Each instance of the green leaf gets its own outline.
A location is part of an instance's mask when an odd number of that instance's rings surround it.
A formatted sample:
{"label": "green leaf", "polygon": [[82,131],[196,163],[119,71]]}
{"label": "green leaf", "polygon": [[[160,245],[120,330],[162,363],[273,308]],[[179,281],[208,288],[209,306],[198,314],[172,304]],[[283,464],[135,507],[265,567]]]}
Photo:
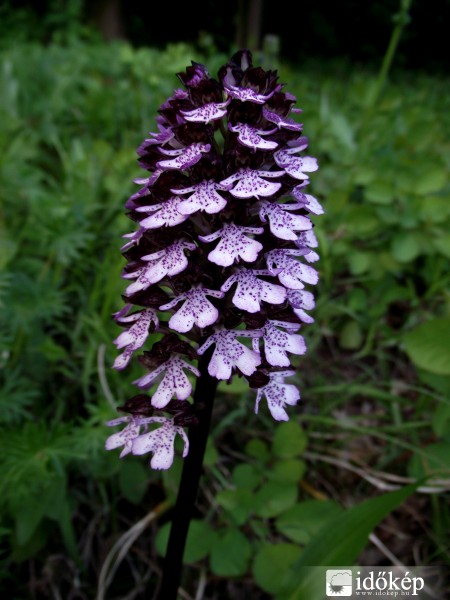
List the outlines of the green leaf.
{"label": "green leaf", "polygon": [[257,584],[266,592],[270,594],[275,594],[281,591],[283,582],[280,574],[285,573],[294,562],[298,560],[301,550],[297,545],[286,543],[279,543],[263,546],[256,556],[252,566],[253,575]]}
{"label": "green leaf", "polygon": [[238,488],[247,489],[251,490],[255,488],[260,484],[261,480],[261,475],[257,471],[254,466],[247,464],[240,464],[233,469],[232,477],[233,481]]}
{"label": "green leaf", "polygon": [[450,259],[450,233],[446,233],[439,237],[432,239],[432,245],[445,257]]}
{"label": "green leaf", "polygon": [[234,490],[221,490],[216,496],[216,502],[227,511],[237,525],[243,524],[254,509],[254,496],[251,490],[247,489],[236,489]]}
{"label": "green leaf", "polygon": [[256,514],[264,518],[269,518],[277,516],[295,504],[298,492],[296,483],[283,483],[271,481],[262,486],[260,490],[254,495],[254,505]]}
{"label": "green leaf", "polygon": [[299,424],[293,421],[282,423],[276,429],[272,445],[272,450],[275,456],[279,458],[292,458],[300,455],[305,450],[307,443],[307,438],[306,434]]}
{"label": "green leaf", "polygon": [[406,334],[403,339],[406,351],[411,361],[418,367],[439,375],[450,375],[450,319],[446,318],[437,318],[424,323]]}
{"label": "green leaf", "polygon": [[447,184],[447,171],[445,167],[432,167],[422,173],[418,173],[415,179],[415,192],[418,194],[426,194],[439,191]]}
{"label": "green leaf", "polygon": [[439,437],[450,435],[450,403],[440,403],[434,413],[432,419],[432,425],[434,433]]}
{"label": "green leaf", "polygon": [[326,522],[304,549],[300,558],[291,568],[286,578],[284,589],[290,600],[323,600],[323,582],[318,580],[308,568],[312,566],[334,566],[351,565],[355,562],[367,543],[369,535],[378,523],[397,507],[416,490],[418,485],[414,484],[393,492],[369,499],[347,510],[342,514]]}
{"label": "green leaf", "polygon": [[218,535],[212,547],[210,559],[211,570],[217,575],[223,577],[235,577],[243,575],[247,571],[252,550],[251,546],[248,540],[238,529],[230,528]]}
{"label": "green leaf", "polygon": [[274,481],[296,483],[302,479],[306,469],[306,464],[303,460],[294,458],[292,459],[286,459],[275,462],[273,466],[267,474],[268,478]]}
{"label": "green leaf", "polygon": [[149,480],[148,469],[143,464],[132,461],[124,461],[120,463],[119,478],[119,486],[122,494],[126,499],[135,504],[137,504],[141,502],[145,494]]}
{"label": "green leaf", "polygon": [[414,260],[420,254],[420,241],[417,234],[408,232],[404,233],[397,233],[393,238],[391,246],[391,251],[394,258],[398,261],[404,263]]}
{"label": "green leaf", "polygon": [[332,518],[336,518],[344,512],[342,508],[335,502],[326,500],[309,500],[297,504],[281,515],[276,521],[277,530],[284,535],[290,540],[304,545],[310,541],[311,539],[326,522]]}
{"label": "green leaf", "polygon": [[264,461],[269,458],[270,454],[267,444],[263,441],[257,438],[254,438],[247,443],[245,447],[245,453],[251,457],[259,459],[260,461]]}
{"label": "green leaf", "polygon": [[[183,560],[186,563],[193,563],[200,560],[209,554],[216,538],[216,534],[207,522],[193,519],[190,523]],[[160,556],[164,556],[166,552],[170,532],[171,524],[167,522],[158,532],[155,541],[156,550]]]}

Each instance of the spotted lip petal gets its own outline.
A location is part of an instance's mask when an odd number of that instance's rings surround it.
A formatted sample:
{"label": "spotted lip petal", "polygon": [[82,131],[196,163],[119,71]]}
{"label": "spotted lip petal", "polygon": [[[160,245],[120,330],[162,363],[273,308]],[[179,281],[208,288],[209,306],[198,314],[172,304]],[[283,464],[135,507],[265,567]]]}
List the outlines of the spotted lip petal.
{"label": "spotted lip petal", "polygon": [[268,303],[277,305],[283,303],[286,297],[286,291],[284,287],[259,279],[256,275],[266,273],[261,271],[254,271],[242,268],[227,279],[220,289],[223,291],[228,291],[234,283],[238,284],[234,295],[232,299],[233,304],[240,309],[250,313],[255,313],[261,310],[261,303],[263,300]]}
{"label": "spotted lip petal", "polygon": [[221,380],[227,380],[231,376],[233,367],[237,367],[246,375],[251,375],[261,363],[261,359],[258,353],[246,347],[236,339],[237,336],[246,337],[254,336],[251,332],[245,331],[222,330],[215,333],[197,350],[198,354],[203,354],[213,343],[216,346],[208,366],[208,371],[211,376]]}
{"label": "spotted lip petal", "polygon": [[181,199],[177,196],[172,196],[163,203],[149,206],[142,206],[135,209],[139,212],[153,213],[148,217],[140,221],[139,226],[145,230],[154,229],[165,226],[172,227],[184,222],[189,217],[179,212],[179,206]]}
{"label": "spotted lip petal", "polygon": [[192,122],[199,122],[207,124],[212,121],[222,119],[227,113],[227,107],[230,101],[230,98],[226,101],[221,103],[210,103],[189,111],[180,111],[186,120]]}
{"label": "spotted lip petal", "polygon": [[154,370],[134,381],[135,385],[142,389],[148,389],[159,376],[164,373],[163,378],[152,397],[151,404],[156,408],[164,408],[175,394],[177,400],[186,400],[192,392],[192,385],[184,371],[188,370],[198,377],[200,374],[196,367],[188,363],[177,356],[172,356],[169,360],[164,363]]}
{"label": "spotted lip petal", "polygon": [[303,157],[298,157],[291,155],[295,151],[299,151],[302,147],[296,149],[282,150],[277,151],[274,155],[275,161],[278,166],[283,168],[287,174],[296,179],[301,180],[309,179],[307,173],[316,171],[318,167],[317,159],[309,156]]}
{"label": "spotted lip petal", "polygon": [[298,238],[296,231],[304,231],[312,228],[312,224],[308,217],[301,215],[293,215],[288,212],[301,207],[301,205],[293,205],[283,204],[283,205],[262,201],[259,213],[260,217],[264,223],[268,217],[270,225],[270,230],[274,236],[284,240],[297,240]]}
{"label": "spotted lip petal", "polygon": [[283,117],[263,106],[263,115],[267,121],[274,123],[279,129],[284,128],[293,131],[301,131],[303,125],[288,117]]}
{"label": "spotted lip petal", "polygon": [[208,254],[208,260],[220,266],[231,266],[239,257],[246,262],[254,262],[257,258],[258,254],[263,247],[261,243],[244,235],[248,233],[258,234],[263,233],[263,228],[258,228],[240,227],[231,223],[226,225],[221,229],[207,236],[199,236],[199,239],[204,242],[209,242],[221,237],[220,241],[216,248]]}
{"label": "spotted lip petal", "polygon": [[183,271],[188,266],[188,261],[184,253],[185,249],[195,250],[196,246],[192,243],[181,241],[177,241],[165,250],[140,257],[144,261],[148,261],[148,265],[137,270],[137,271],[123,275],[126,278],[136,278],[135,282],[126,288],[125,295],[131,295],[137,292],[147,289],[149,286],[162,280],[166,275],[173,276]]}
{"label": "spotted lip petal", "polygon": [[266,131],[260,130],[245,123],[238,123],[235,125],[229,124],[229,129],[233,132],[238,133],[238,141],[243,145],[251,148],[254,150],[258,149],[269,150],[276,148],[279,144],[277,142],[263,139],[262,135],[269,135],[275,131],[275,130]]}
{"label": "spotted lip petal", "polygon": [[174,155],[174,158],[166,160],[158,161],[157,166],[159,169],[164,170],[172,169],[183,170],[191,167],[199,161],[204,153],[209,152],[211,148],[210,144],[195,143],[185,148],[170,151],[160,148],[160,151],[168,155]]}
{"label": "spotted lip petal", "polygon": [[184,445],[182,456],[184,457],[188,454],[189,448],[189,442],[185,432],[181,427],[175,425],[171,419],[160,417],[152,417],[144,420],[148,423],[159,423],[161,426],[145,434],[139,436],[133,441],[131,450],[134,455],[141,455],[152,451],[153,455],[150,465],[153,469],[160,470],[165,470],[171,467],[173,463],[175,451],[174,450],[174,442],[177,433],[183,439]]}
{"label": "spotted lip petal", "polygon": [[201,328],[209,326],[217,321],[219,313],[216,307],[207,299],[206,295],[211,295],[217,298],[221,298],[224,296],[223,292],[212,290],[204,289],[200,288],[194,288],[172,300],[170,303],[160,306],[160,310],[166,310],[171,308],[179,302],[185,300],[182,306],[171,318],[168,324],[170,328],[181,333],[185,333],[190,330],[195,324]]}
{"label": "spotted lip petal", "polygon": [[225,186],[212,180],[205,180],[198,184],[190,187],[179,190],[171,190],[174,194],[181,195],[192,193],[188,198],[180,201],[177,207],[178,211],[184,215],[189,215],[194,213],[199,210],[204,211],[209,214],[214,214],[220,212],[227,204],[227,200],[217,193],[217,190],[228,190],[231,186]]}
{"label": "spotted lip petal", "polygon": [[232,195],[238,198],[249,198],[254,197],[258,199],[260,196],[267,197],[274,195],[281,187],[281,183],[275,182],[268,182],[265,178],[275,178],[284,175],[284,171],[273,171],[255,170],[248,168],[243,168],[237,173],[220,182],[223,186],[238,181],[237,185],[229,191]]}
{"label": "spotted lip petal", "polygon": [[[314,285],[318,282],[318,272],[313,268],[300,262],[291,256],[297,254],[295,250],[274,250],[267,253],[266,258],[268,270],[274,275],[277,275],[280,282],[288,289],[304,289],[304,282]],[[300,249],[297,252],[303,254]]]}
{"label": "spotted lip petal", "polygon": [[[264,342],[264,348],[266,359],[270,365],[278,367],[285,367],[290,366],[290,361],[287,355],[288,352],[298,355],[303,355],[306,351],[306,345],[303,336],[291,332],[298,330],[299,324],[286,323],[277,321],[269,320],[262,330],[262,339]],[[258,340],[254,338],[254,349],[258,350]],[[287,329],[287,331],[280,331],[280,327]]]}
{"label": "spotted lip petal", "polygon": [[259,406],[261,399],[265,396],[270,412],[273,418],[278,421],[288,421],[289,417],[284,407],[286,404],[294,407],[300,399],[300,393],[296,385],[284,383],[284,377],[293,375],[295,371],[284,371],[286,372],[270,373],[270,382],[265,386],[258,390],[255,406],[255,413],[258,413]]}
{"label": "spotted lip petal", "polygon": [[149,334],[149,328],[152,322],[158,327],[159,321],[156,312],[151,309],[147,309],[119,319],[121,323],[134,322],[129,329],[121,333],[114,342],[117,348],[120,349],[125,347],[125,351],[114,360],[113,368],[119,370],[124,369],[128,364],[134,352],[138,349],[143,346]]}

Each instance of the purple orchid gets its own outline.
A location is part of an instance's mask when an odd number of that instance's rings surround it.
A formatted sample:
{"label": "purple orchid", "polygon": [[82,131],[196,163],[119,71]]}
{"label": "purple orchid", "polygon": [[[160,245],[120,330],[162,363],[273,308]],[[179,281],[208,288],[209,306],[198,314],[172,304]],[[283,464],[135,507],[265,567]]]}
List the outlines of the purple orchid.
{"label": "purple orchid", "polygon": [[168,469],[174,460],[174,438],[179,434],[184,442],[183,457],[189,452],[185,428],[196,425],[198,406],[191,401],[194,379],[205,377],[226,381],[236,374],[247,379],[250,387],[257,389],[256,413],[263,397],[274,420],[288,420],[286,406],[296,404],[301,397],[296,385],[284,381],[296,372],[283,370],[307,351],[304,339],[298,332],[302,324],[313,323],[314,296],[306,287],[318,283],[318,271],[312,266],[319,258],[311,217],[324,213],[318,200],[306,192],[310,174],[318,169],[316,159],[306,154],[308,142],[294,116],[301,111],[295,107],[296,97],[282,89],[276,72],[253,66],[251,53],[243,49],[218,71],[218,78],[212,78],[204,65],[194,63],[178,75],[182,85],[161,105],[156,118],[156,133],[150,133],[138,149],[138,163],[147,173],[135,182],[142,187],[125,202],[129,217],[138,227],[127,235],[122,251],[127,261],[122,277],[131,281],[124,291],[125,306],[114,315],[124,330],[114,342],[121,352],[114,362],[114,369],[126,369],[139,349],[138,361],[147,371],[133,382],[141,392],[124,405],[130,415],[111,421],[109,425],[125,425],[123,430],[108,437],[106,449],[123,447],[121,455],[153,453],[151,468]]}

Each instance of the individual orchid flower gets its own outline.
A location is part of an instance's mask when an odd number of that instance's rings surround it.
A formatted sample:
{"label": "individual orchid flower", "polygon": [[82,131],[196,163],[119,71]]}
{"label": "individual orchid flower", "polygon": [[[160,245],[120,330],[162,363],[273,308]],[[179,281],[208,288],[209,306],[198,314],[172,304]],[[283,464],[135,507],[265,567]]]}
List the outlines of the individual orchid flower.
{"label": "individual orchid flower", "polygon": [[305,290],[299,290],[287,289],[287,299],[295,315],[304,323],[314,323],[314,318],[304,311],[311,310],[315,307],[314,297],[312,293]]}
{"label": "individual orchid flower", "polygon": [[178,196],[172,196],[163,203],[147,206],[141,206],[136,208],[136,212],[153,213],[139,222],[139,226],[145,230],[154,229],[165,226],[172,227],[184,222],[188,217],[187,215],[180,213],[179,206],[182,201]]}
{"label": "individual orchid flower", "polygon": [[314,268],[295,259],[294,256],[303,256],[306,251],[299,249],[281,249],[268,252],[266,256],[267,268],[272,275],[277,275],[280,282],[288,289],[303,289],[305,283],[315,285],[318,281],[318,273]]}
{"label": "individual orchid flower", "polygon": [[188,261],[184,253],[186,249],[193,250],[197,249],[195,245],[184,240],[178,240],[166,249],[147,255],[142,256],[140,260],[148,262],[148,264],[131,273],[125,273],[121,276],[126,279],[137,279],[134,283],[127,287],[125,294],[129,296],[135,293],[146,289],[151,285],[160,281],[166,276],[173,276],[178,274],[184,270],[188,265]]}
{"label": "individual orchid flower", "polygon": [[300,393],[297,387],[292,384],[286,384],[284,381],[285,377],[294,375],[296,371],[291,370],[287,371],[281,371],[269,373],[270,380],[268,384],[258,389],[255,406],[255,413],[258,414],[259,405],[262,398],[266,398],[268,407],[273,418],[277,421],[288,421],[289,417],[284,407],[286,404],[292,406],[296,405],[300,398]]}
{"label": "individual orchid flower", "polygon": [[123,446],[123,450],[121,451],[120,458],[130,453],[132,449],[133,442],[139,435],[142,423],[142,418],[131,416],[123,416],[107,422],[106,425],[111,427],[125,423],[127,424],[123,430],[108,437],[105,443],[105,448],[108,450],[112,450]]}
{"label": "individual orchid flower", "polygon": [[208,366],[208,371],[210,375],[218,379],[223,380],[229,379],[232,373],[232,368],[237,367],[240,371],[246,375],[251,375],[256,369],[261,362],[259,354],[244,345],[235,338],[239,337],[255,337],[259,332],[222,330],[211,335],[208,339],[197,351],[201,356],[212,344],[215,344],[215,349]]}
{"label": "individual orchid flower", "polygon": [[149,326],[153,323],[155,328],[158,327],[159,321],[157,314],[153,309],[149,308],[127,316],[122,316],[115,319],[121,323],[133,323],[130,328],[122,332],[114,342],[118,349],[125,348],[124,352],[117,356],[112,367],[119,370],[124,369],[128,364],[134,352],[143,346],[149,334]]}
{"label": "individual orchid flower", "polygon": [[161,147],[159,149],[163,154],[175,157],[167,160],[160,160],[157,164],[158,167],[163,170],[172,169],[183,170],[191,167],[197,163],[201,158],[203,154],[210,151],[212,145],[208,144],[195,143],[187,147],[179,149],[171,149],[171,150]]}
{"label": "individual orchid flower", "polygon": [[271,203],[267,201],[261,201],[259,213],[261,221],[265,222],[268,218],[270,225],[270,230],[274,236],[284,240],[298,240],[298,235],[294,232],[308,230],[312,228],[312,224],[309,218],[302,215],[295,215],[288,212],[302,207],[297,204],[283,204]]}
{"label": "individual orchid flower", "polygon": [[238,134],[238,141],[243,145],[255,150],[259,149],[264,150],[272,150],[278,146],[278,142],[263,139],[263,135],[269,135],[277,130],[264,131],[251,126],[245,123],[238,123],[235,125],[229,124],[229,130]]}
{"label": "individual orchid flower", "polygon": [[284,171],[275,171],[255,170],[248,168],[241,168],[238,172],[221,181],[221,185],[226,185],[231,184],[237,181],[237,185],[229,191],[232,195],[238,198],[265,197],[273,196],[281,187],[281,183],[277,182],[270,182],[265,180],[268,178],[277,178],[284,174]]}
{"label": "individual orchid flower", "polygon": [[[268,320],[262,329],[262,333],[261,338],[264,342],[264,351],[267,362],[271,365],[277,367],[286,367],[291,365],[290,361],[287,355],[287,351],[297,355],[303,355],[306,351],[306,345],[303,336],[294,333],[300,328],[300,324],[273,320]],[[255,338],[253,341],[253,347],[257,352],[259,348],[259,340]],[[278,328],[286,329],[288,331],[282,331]]]}
{"label": "individual orchid flower", "polygon": [[232,300],[233,304],[237,307],[250,313],[255,313],[261,310],[261,301],[276,305],[282,304],[286,297],[286,289],[282,286],[260,279],[256,276],[270,275],[269,271],[265,270],[250,270],[242,267],[229,277],[221,287],[221,291],[225,292],[229,290],[235,282],[238,284]]}
{"label": "individual orchid flower", "polygon": [[228,190],[231,186],[225,186],[212,180],[205,180],[193,186],[185,188],[170,190],[175,194],[182,195],[192,193],[188,198],[180,200],[177,209],[183,215],[189,215],[199,211],[204,211],[209,214],[214,214],[219,212],[225,207],[227,203],[226,199],[217,192],[217,190]]}
{"label": "individual orchid flower", "polygon": [[257,227],[244,227],[238,226],[233,223],[229,223],[219,230],[206,236],[199,236],[200,241],[208,243],[220,238],[220,241],[216,248],[208,254],[208,260],[220,266],[230,266],[239,258],[247,262],[254,262],[263,247],[261,243],[245,235],[245,233],[259,234],[263,232],[263,228]]}
{"label": "individual orchid flower", "polygon": [[318,168],[317,159],[308,156],[304,157],[297,157],[292,155],[304,149],[305,146],[300,146],[294,148],[282,149],[274,153],[274,157],[276,164],[280,167],[284,169],[287,174],[296,179],[303,180],[308,179],[308,175],[305,173],[316,171]]}
{"label": "individual orchid flower", "polygon": [[187,456],[189,449],[189,442],[186,434],[182,427],[175,425],[172,419],[163,417],[151,417],[140,420],[143,423],[148,424],[159,423],[161,426],[137,437],[132,441],[132,446],[131,450],[134,455],[142,455],[152,451],[153,455],[150,464],[151,468],[158,470],[166,470],[172,466],[175,452],[174,447],[175,438],[177,434],[182,438],[184,445],[182,454],[183,458]]}
{"label": "individual orchid flower", "polygon": [[168,360],[152,371],[146,374],[133,382],[137,386],[142,389],[148,389],[159,376],[163,373],[163,377],[151,399],[151,405],[157,408],[164,408],[174,395],[179,400],[186,400],[190,395],[192,391],[192,385],[184,371],[188,370],[198,377],[200,373],[197,368],[183,360],[179,356],[173,355]]}
{"label": "individual orchid flower", "polygon": [[207,124],[213,121],[221,119],[227,115],[227,107],[231,99],[226,100],[228,101],[217,103],[211,103],[203,105],[195,109],[188,111],[181,110],[180,112],[187,121]]}
{"label": "individual orchid flower", "polygon": [[219,314],[217,308],[208,300],[206,296],[212,296],[216,298],[223,298],[223,292],[200,287],[197,287],[179,295],[169,303],[160,306],[160,310],[168,310],[176,306],[179,302],[184,301],[182,306],[170,319],[168,324],[170,328],[181,333],[191,330],[194,325],[203,328],[213,324],[217,321]]}

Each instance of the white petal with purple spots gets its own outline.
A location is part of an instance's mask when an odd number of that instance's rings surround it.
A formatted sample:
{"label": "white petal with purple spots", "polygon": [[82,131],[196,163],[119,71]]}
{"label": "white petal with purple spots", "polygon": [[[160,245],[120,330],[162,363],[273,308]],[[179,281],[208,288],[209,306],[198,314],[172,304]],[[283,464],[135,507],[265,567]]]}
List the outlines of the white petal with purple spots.
{"label": "white petal with purple spots", "polygon": [[170,468],[173,463],[174,457],[174,443],[176,434],[180,435],[184,442],[184,446],[182,454],[183,458],[187,456],[189,449],[189,442],[186,434],[182,427],[174,425],[172,419],[161,417],[150,417],[141,421],[147,424],[156,423],[162,424],[161,426],[147,433],[141,435],[134,440],[132,444],[132,453],[135,455],[141,455],[152,451],[153,455],[150,464],[152,468],[157,470]]}
{"label": "white petal with purple spots", "polygon": [[236,260],[240,258],[246,262],[254,262],[263,246],[257,241],[246,236],[245,233],[261,234],[264,228],[241,227],[231,223],[225,225],[222,229],[206,236],[199,236],[199,239],[204,242],[210,242],[220,237],[220,241],[216,248],[208,254],[208,260],[221,266],[230,266]]}
{"label": "white petal with purple spots", "polygon": [[221,292],[199,287],[192,289],[176,298],[167,304],[160,306],[160,310],[167,310],[174,307],[178,303],[184,300],[182,307],[171,317],[168,324],[170,328],[181,333],[189,331],[194,325],[203,328],[213,324],[218,318],[218,309],[207,299],[207,295],[220,298],[225,295]]}
{"label": "white petal with purple spots", "polygon": [[165,170],[173,169],[182,170],[189,168],[198,162],[201,158],[203,153],[209,152],[211,148],[210,144],[195,143],[187,147],[181,149],[171,150],[165,150],[163,147],[159,148],[160,151],[165,154],[174,156],[174,158],[160,161],[156,164],[160,169]]}
{"label": "white petal with purple spots", "polygon": [[255,413],[258,414],[259,405],[262,398],[265,397],[272,417],[277,421],[288,421],[289,417],[285,409],[285,405],[295,406],[300,398],[300,393],[296,385],[283,383],[286,376],[295,375],[295,371],[284,371],[276,373],[270,373],[270,382],[262,388],[258,389],[255,407]]}
{"label": "white petal with purple spots", "polygon": [[151,285],[158,282],[167,275],[173,276],[183,271],[188,266],[188,261],[184,253],[184,249],[194,250],[196,245],[183,240],[179,240],[164,250],[148,255],[143,256],[141,260],[148,261],[148,265],[140,268],[136,272],[123,274],[123,278],[130,279],[136,278],[135,282],[126,288],[125,294],[130,295],[146,289]]}
{"label": "white petal with purple spots", "polygon": [[185,369],[189,370],[198,377],[200,373],[194,366],[174,355],[167,361],[149,373],[132,382],[142,389],[148,389],[159,375],[164,374],[163,378],[152,397],[151,405],[157,408],[164,408],[172,398],[175,395],[178,400],[186,400],[192,392],[192,385],[184,371]]}
{"label": "white petal with purple spots", "polygon": [[259,279],[255,274],[269,274],[268,272],[254,271],[248,269],[242,268],[229,277],[221,287],[221,291],[228,291],[234,283],[238,284],[234,295],[232,301],[235,306],[247,312],[255,313],[261,310],[261,301],[265,301],[271,304],[282,304],[286,297],[286,291],[284,287]]}
{"label": "white petal with purple spots", "polygon": [[198,354],[203,354],[213,343],[216,346],[208,366],[208,371],[211,376],[221,380],[226,380],[231,376],[233,367],[237,367],[246,375],[251,375],[261,363],[261,359],[258,353],[245,346],[236,339],[237,336],[244,337],[253,337],[259,333],[244,331],[240,331],[222,330],[215,333],[197,350]]}
{"label": "white petal with purple spots", "polygon": [[312,224],[308,217],[301,215],[295,215],[288,212],[299,208],[299,205],[279,204],[262,201],[259,213],[261,219],[264,223],[268,217],[272,234],[281,239],[288,240],[297,240],[298,238],[296,231],[304,231],[312,228]]}
{"label": "white petal with purple spots", "polygon": [[242,145],[255,149],[253,150],[260,149],[267,150],[276,148],[278,146],[278,142],[263,139],[262,135],[268,135],[275,132],[275,130],[266,131],[260,130],[244,123],[238,123],[234,126],[229,123],[229,129],[233,132],[238,133],[238,140]]}
{"label": "white petal with purple spots", "polygon": [[229,192],[234,196],[240,198],[248,198],[253,197],[257,198],[270,196],[276,193],[281,188],[281,183],[275,182],[268,182],[265,178],[275,178],[284,174],[284,171],[273,171],[255,170],[248,168],[243,168],[237,173],[222,181],[221,184],[226,185],[238,181],[237,185]]}
{"label": "white petal with purple spots", "polygon": [[164,202],[156,205],[143,206],[136,208],[137,212],[153,213],[148,217],[140,221],[139,225],[146,230],[153,229],[165,226],[172,227],[184,222],[189,217],[179,212],[179,204],[183,201],[177,196],[173,196]]}
{"label": "white petal with purple spots", "polygon": [[207,124],[211,121],[217,120],[223,118],[227,113],[227,107],[230,101],[229,99],[225,102],[219,103],[210,103],[189,111],[180,111],[186,120],[192,122],[199,122]]}
{"label": "white petal with purple spots", "polygon": [[171,190],[174,194],[181,195],[193,192],[189,198],[180,201],[177,208],[183,215],[189,215],[194,213],[199,210],[204,211],[209,214],[213,214],[221,211],[226,205],[226,201],[216,190],[227,190],[230,186],[225,186],[210,180],[205,180],[197,185],[179,190]]}
{"label": "white petal with purple spots", "polygon": [[134,322],[128,330],[122,332],[114,342],[118,349],[125,348],[124,352],[117,357],[114,362],[113,367],[118,370],[124,369],[128,364],[134,352],[144,344],[148,336],[150,324],[153,323],[157,328],[159,321],[156,312],[152,309],[148,308],[128,316],[116,319],[121,323]]}

